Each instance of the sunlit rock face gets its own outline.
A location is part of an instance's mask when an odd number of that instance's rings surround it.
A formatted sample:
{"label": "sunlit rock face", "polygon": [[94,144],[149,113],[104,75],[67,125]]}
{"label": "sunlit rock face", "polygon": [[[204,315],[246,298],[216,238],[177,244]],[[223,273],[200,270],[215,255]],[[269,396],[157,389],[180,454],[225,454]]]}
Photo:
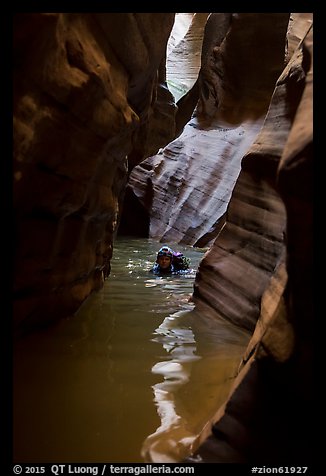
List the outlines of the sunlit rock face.
{"label": "sunlit rock face", "polygon": [[[193,87],[197,80],[202,60],[201,53],[205,27],[209,13],[197,13],[193,14],[188,14],[176,14],[174,29],[172,30],[171,37],[175,30],[175,35],[178,35],[178,24],[181,23],[179,29],[183,29],[184,36],[180,31],[178,42],[174,35],[169,43],[166,70],[167,68],[167,83],[177,102]],[[188,29],[184,24],[189,21]],[[174,47],[172,47],[174,38],[175,42]]]}
{"label": "sunlit rock face", "polygon": [[199,80],[200,100],[192,120],[186,125],[182,134],[158,154],[147,159],[132,170],[128,185],[150,216],[149,235],[160,240],[203,246],[212,242],[221,228],[221,219],[226,211],[234,186],[240,171],[242,158],[249,150],[262,126],[277,79],[284,67],[285,43],[289,14],[211,14],[207,23],[203,45],[203,63]]}
{"label": "sunlit rock face", "polygon": [[[167,41],[174,22],[174,13],[149,14],[102,14],[37,13],[33,14],[16,14],[14,18],[14,157],[15,277],[15,322],[25,327],[55,319],[75,310],[92,291],[101,287],[103,280],[109,273],[113,239],[121,211],[121,203],[128,172],[128,155],[132,155],[134,161],[141,160],[143,153],[153,153],[170,140],[174,133],[174,106],[172,97],[164,84],[164,67]],[[160,135],[155,135],[156,128],[160,128]],[[164,121],[165,133],[160,123]]]}

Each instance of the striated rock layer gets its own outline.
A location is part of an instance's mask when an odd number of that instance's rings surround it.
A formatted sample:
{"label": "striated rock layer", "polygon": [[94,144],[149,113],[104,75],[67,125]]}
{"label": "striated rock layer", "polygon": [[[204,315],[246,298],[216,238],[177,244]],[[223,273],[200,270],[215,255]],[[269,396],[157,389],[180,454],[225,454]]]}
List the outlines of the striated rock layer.
{"label": "striated rock layer", "polygon": [[[201,69],[192,89],[178,104],[178,112],[166,84],[165,66],[167,41],[173,25],[174,14],[101,14],[15,14],[14,23],[14,208],[15,224],[14,317],[16,326],[26,329],[74,312],[92,291],[101,287],[109,273],[113,242],[120,222],[126,180],[131,171],[123,216],[133,215],[142,233],[161,240],[210,247],[199,267],[194,292],[196,309],[207,309],[213,321],[217,315],[249,330],[253,334],[228,400],[204,430],[191,461],[305,464],[311,461],[311,417],[303,418],[304,409],[312,409],[312,321],[313,311],[312,270],[312,86],[313,57],[312,15],[280,13],[214,13],[210,15],[204,31]],[[190,122],[182,129],[198,96],[199,102]]]}
{"label": "striated rock layer", "polygon": [[[244,156],[241,163],[241,170],[228,207],[225,225],[214,244],[201,263],[195,285],[194,297],[199,306],[204,302],[214,308],[218,314],[250,330],[254,330],[260,311],[260,303],[261,297],[285,249],[286,210],[277,186],[277,168],[297,110],[305,83],[305,74],[302,64],[302,52],[296,50],[278,80],[263,126],[249,150]],[[238,302],[234,305],[235,296],[238,296]],[[309,29],[309,22],[304,26]],[[210,279],[213,272],[215,279]]]}
{"label": "striated rock layer", "polygon": [[[131,172],[128,188],[149,214],[149,235],[163,241],[210,247],[200,265],[196,279],[193,297],[197,310],[206,310],[212,318],[224,318],[254,333],[229,399],[204,430],[200,440],[202,444],[189,461],[218,462],[294,462],[299,447],[302,458],[311,459],[310,426],[297,417],[301,408],[307,408],[312,402],[311,384],[312,362],[312,135],[312,14],[211,14],[205,30],[202,67],[197,83],[199,102],[193,117],[178,138],[156,155],[145,160]],[[212,33],[217,25],[219,34]]]}
{"label": "striated rock layer", "polygon": [[[313,139],[312,96],[313,53],[312,16],[296,14],[297,45],[289,62],[278,80],[264,125],[254,144],[242,162],[242,169],[228,208],[225,226],[201,264],[195,294],[199,306],[212,306],[213,296],[218,296],[218,300],[213,303],[216,313],[254,330],[253,334],[229,398],[202,434],[202,444],[193,456],[195,461],[210,462],[249,462],[253,465],[268,464],[302,464],[307,466],[314,461],[314,451],[311,436],[313,432],[313,416],[303,417],[303,410],[313,407],[313,307],[312,278],[313,274],[312,197],[312,143]],[[254,207],[249,206],[249,187],[253,193],[252,205],[257,206],[262,197],[260,213],[254,212]],[[247,298],[240,298],[245,285]],[[246,238],[246,241],[234,240],[236,236]],[[214,279],[207,279],[214,268]],[[230,293],[233,297],[233,309],[231,305]],[[252,247],[251,253],[245,250]],[[282,229],[285,235],[282,241]]]}
{"label": "striated rock layer", "polygon": [[[201,64],[201,52],[203,37],[203,33],[209,13],[196,13],[191,17],[191,22],[186,33],[182,39],[176,43],[174,48],[170,48],[168,54],[166,67],[167,71],[167,83],[169,88],[177,101],[187,93],[193,86],[197,79]],[[177,14],[175,22],[180,19]],[[185,16],[190,14],[181,14]]]}
{"label": "striated rock layer", "polygon": [[[284,66],[285,37],[289,18],[289,14],[236,14],[211,14],[203,43],[205,56],[200,77],[201,98],[194,117],[186,126],[179,138],[172,142],[158,155],[150,157],[134,168],[130,176],[128,186],[150,215],[149,235],[160,240],[202,246],[211,243],[221,229],[221,220],[226,210],[241,167],[241,160],[249,149],[262,126],[276,81]],[[268,61],[261,61],[264,51],[268,51]],[[216,37],[211,31],[218,27]],[[237,87],[241,76],[241,90]]]}

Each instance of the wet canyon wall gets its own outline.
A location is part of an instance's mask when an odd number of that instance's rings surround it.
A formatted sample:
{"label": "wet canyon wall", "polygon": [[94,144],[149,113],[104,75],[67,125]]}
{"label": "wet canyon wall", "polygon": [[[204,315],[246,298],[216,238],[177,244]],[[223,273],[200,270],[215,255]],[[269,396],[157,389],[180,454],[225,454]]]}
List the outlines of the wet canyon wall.
{"label": "wet canyon wall", "polygon": [[[312,95],[313,59],[312,14],[210,14],[205,27],[198,80],[177,105],[166,85],[165,67],[167,42],[173,25],[174,14],[64,14],[17,14],[14,23],[14,203],[15,225],[14,315],[16,328],[27,329],[73,313],[92,291],[99,289],[110,272],[110,260],[123,209],[124,227],[128,232],[128,217],[137,215],[136,223],[140,230],[159,240],[209,248],[198,270],[194,292],[194,304],[215,318],[227,319],[253,333],[229,399],[204,430],[195,461],[233,462],[242,461],[292,461],[297,454],[309,455],[310,426],[302,411],[312,405],[311,383],[313,298],[312,293]],[[123,203],[125,188],[129,199]]]}

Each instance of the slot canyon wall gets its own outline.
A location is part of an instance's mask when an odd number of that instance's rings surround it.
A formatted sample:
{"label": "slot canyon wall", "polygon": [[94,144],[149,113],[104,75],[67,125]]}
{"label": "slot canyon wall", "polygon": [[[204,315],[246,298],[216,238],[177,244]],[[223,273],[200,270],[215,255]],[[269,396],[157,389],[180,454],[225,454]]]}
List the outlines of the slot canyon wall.
{"label": "slot canyon wall", "polygon": [[91,292],[101,287],[105,278],[109,275],[113,241],[117,228],[129,167],[174,138],[174,116],[176,107],[164,81],[166,45],[174,22],[174,13],[164,14],[105,14],[37,13],[33,14],[15,14],[14,19],[14,98],[13,107],[14,121],[14,213],[15,235],[14,294],[14,312],[15,328],[25,330],[48,323],[75,311]]}
{"label": "slot canyon wall", "polygon": [[313,254],[312,226],[313,168],[312,148],[313,134],[312,102],[313,46],[312,14],[237,14],[211,14],[207,22],[202,51],[202,64],[198,82],[188,94],[188,99],[197,92],[199,100],[193,115],[178,137],[156,155],[148,158],[132,170],[129,181],[129,204],[136,198],[150,214],[150,235],[166,243],[173,242],[209,247],[197,273],[193,298],[198,310],[203,309],[210,317],[227,319],[253,333],[229,399],[201,435],[202,445],[188,461],[207,462],[276,462],[311,461],[313,452],[310,440],[313,419],[302,417],[302,409],[312,407],[313,323],[312,258]]}
{"label": "slot canyon wall", "polygon": [[[312,152],[313,133],[312,102],[313,55],[312,14],[308,13],[219,13],[194,15],[190,28],[203,33],[199,73],[176,103],[166,84],[165,62],[184,54],[190,43],[182,41],[166,53],[175,14],[16,14],[14,21],[14,212],[15,216],[14,325],[19,332],[45,324],[43,308],[48,308],[47,322],[74,313],[91,292],[100,288],[110,272],[110,260],[117,230],[132,234],[136,214],[139,233],[167,243],[181,243],[208,248],[197,273],[193,299],[197,308],[247,329],[253,334],[227,401],[204,430],[196,452],[187,461],[205,462],[306,463],[311,461],[312,408],[313,301],[312,278],[313,245]],[[175,81],[182,80],[182,70]]]}

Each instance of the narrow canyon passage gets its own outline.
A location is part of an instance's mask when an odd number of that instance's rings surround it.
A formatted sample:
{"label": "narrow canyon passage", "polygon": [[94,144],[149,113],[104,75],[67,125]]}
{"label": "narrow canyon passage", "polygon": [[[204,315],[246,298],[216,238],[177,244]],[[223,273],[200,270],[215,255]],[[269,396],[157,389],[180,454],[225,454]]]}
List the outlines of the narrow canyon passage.
{"label": "narrow canyon passage", "polygon": [[[89,461],[254,463],[296,464],[299,454],[304,465],[312,457],[313,387],[313,250],[313,13],[88,13],[15,13],[13,20],[13,125],[14,253],[12,282],[14,359],[14,457],[17,463]],[[184,276],[159,279],[148,271],[162,242],[183,250],[190,256],[194,271]]]}
{"label": "narrow canyon passage", "polygon": [[236,372],[242,354],[248,341],[248,334],[223,321],[211,328],[209,317],[194,312],[193,305],[189,300],[198,263],[205,250],[186,247],[181,248],[191,258],[191,271],[185,276],[158,277],[148,272],[160,244],[153,240],[125,239],[121,237],[117,241],[112,262],[112,274],[102,290],[91,297],[75,316],[47,330],[24,337],[16,343],[14,373],[14,447],[16,460],[35,463],[48,462],[176,462],[189,455],[192,448],[196,447],[201,430],[227,396],[231,378]]}

